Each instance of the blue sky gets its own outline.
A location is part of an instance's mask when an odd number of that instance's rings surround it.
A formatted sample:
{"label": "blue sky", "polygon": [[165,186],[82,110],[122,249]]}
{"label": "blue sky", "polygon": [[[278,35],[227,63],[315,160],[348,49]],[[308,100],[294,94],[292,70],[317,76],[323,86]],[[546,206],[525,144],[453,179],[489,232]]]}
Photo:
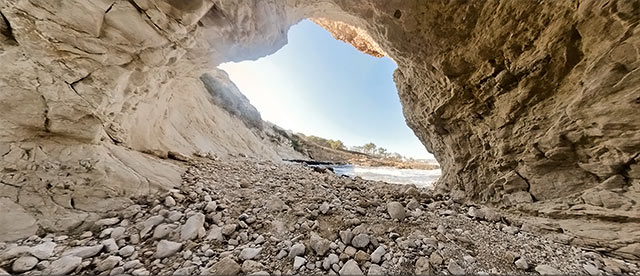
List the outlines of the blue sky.
{"label": "blue sky", "polygon": [[405,156],[417,158],[432,158],[405,123],[392,74],[397,66],[389,57],[377,58],[361,53],[349,44],[334,39],[327,31],[307,20],[305,20],[290,28],[288,35],[288,44],[274,54],[257,60],[223,64],[218,67],[228,72],[232,80],[260,112],[263,118],[284,128],[310,135],[342,140],[347,146],[361,145],[371,142],[392,152],[397,152]]}

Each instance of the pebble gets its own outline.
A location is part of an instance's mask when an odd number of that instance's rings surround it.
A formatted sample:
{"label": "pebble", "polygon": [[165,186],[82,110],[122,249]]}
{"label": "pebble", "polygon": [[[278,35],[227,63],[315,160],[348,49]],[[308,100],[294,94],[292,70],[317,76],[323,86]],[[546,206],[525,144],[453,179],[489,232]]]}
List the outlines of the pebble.
{"label": "pebble", "polygon": [[323,203],[320,207],[319,209],[322,214],[327,214],[330,208],[330,206],[327,202],[323,202]]}
{"label": "pebble", "polygon": [[157,258],[163,258],[174,255],[177,251],[179,251],[182,246],[182,243],[179,243],[166,240],[161,240],[158,244],[156,249],[155,256]]}
{"label": "pebble", "polygon": [[101,243],[105,248],[108,252],[113,253],[117,252],[119,248],[119,247],[116,242],[113,238],[111,238],[101,242]]}
{"label": "pebble", "polygon": [[235,233],[237,226],[236,224],[227,224],[223,226],[221,231],[224,236],[230,236],[234,233]]}
{"label": "pebble", "polygon": [[339,234],[340,237],[342,242],[346,245],[352,244],[351,243],[354,236],[354,235],[351,230],[347,230],[343,231],[340,231]]}
{"label": "pebble", "polygon": [[459,276],[464,275],[466,275],[466,271],[456,262],[454,260],[450,260],[448,265],[447,266],[447,270],[453,275]]}
{"label": "pebble", "polygon": [[365,248],[369,243],[370,239],[368,235],[364,234],[359,234],[354,237],[353,238],[351,242],[352,245],[357,248]]}
{"label": "pebble", "polygon": [[29,250],[30,254],[35,257],[41,260],[46,260],[50,258],[53,254],[54,250],[57,245],[56,243],[52,242],[46,242],[33,247]]}
{"label": "pebble", "polygon": [[101,219],[95,222],[94,224],[99,227],[105,226],[109,226],[114,225],[120,222],[120,219],[117,217],[113,217],[111,218],[107,218]]}
{"label": "pebble", "polygon": [[535,271],[542,275],[558,275],[563,274],[562,272],[555,268],[548,265],[546,265],[542,264],[535,267]]}
{"label": "pebble", "polygon": [[387,275],[387,274],[386,270],[382,267],[376,264],[372,264],[371,266],[370,264],[367,274],[368,276],[372,276]]}
{"label": "pebble", "polygon": [[347,275],[351,276],[360,275],[364,275],[364,274],[360,268],[355,260],[348,260],[342,267],[339,271],[339,275]]}
{"label": "pebble", "polygon": [[82,258],[77,256],[69,255],[61,257],[60,259],[54,261],[44,270],[42,274],[47,275],[64,275],[69,274],[75,270],[82,262]]}
{"label": "pebble", "polygon": [[22,256],[14,261],[11,267],[12,272],[20,273],[32,270],[38,263],[39,261],[36,257],[30,256]]}
{"label": "pebble", "polygon": [[62,256],[75,256],[83,258],[87,258],[92,257],[98,254],[104,247],[105,246],[101,244],[93,246],[89,246],[75,247],[68,250],[63,253]]}
{"label": "pebble", "polygon": [[221,228],[215,225],[212,225],[205,239],[206,240],[208,240],[223,241],[224,239],[223,233]]}
{"label": "pebble", "polygon": [[300,243],[295,243],[297,244],[293,245],[289,251],[289,255],[288,253],[289,258],[292,258],[296,256],[300,256],[304,254],[306,250],[306,248],[304,244]]}
{"label": "pebble", "polygon": [[105,259],[101,261],[97,264],[96,269],[97,270],[101,272],[104,271],[111,270],[118,265],[121,260],[122,262],[122,258],[117,256],[110,256]]}
{"label": "pebble", "polygon": [[205,208],[205,211],[211,213],[209,212],[214,212],[217,208],[217,203],[214,201],[210,201],[212,202],[208,202]]}
{"label": "pebble", "polygon": [[190,216],[182,227],[180,233],[180,240],[182,241],[191,240],[195,239],[198,235],[199,231],[203,226],[205,221],[205,216],[201,213],[195,213],[197,214]]}
{"label": "pebble", "polygon": [[296,271],[300,269],[307,261],[305,258],[299,256],[295,256],[294,258],[293,269]]}
{"label": "pebble", "polygon": [[213,275],[236,275],[240,273],[241,271],[241,266],[234,261],[231,257],[225,257],[215,264],[210,268],[209,269],[208,274]]}
{"label": "pebble", "polygon": [[123,236],[126,230],[124,227],[117,227],[113,229],[110,235],[110,237],[117,240]]}
{"label": "pebble", "polygon": [[129,246],[122,247],[118,252],[119,255],[123,257],[127,257],[131,256],[135,252],[135,248],[134,247],[129,245]]}
{"label": "pebble", "polygon": [[166,196],[168,197],[165,197],[164,204],[165,206],[170,207],[176,206],[176,202],[174,198],[170,196]]}
{"label": "pebble", "polygon": [[517,268],[521,270],[525,270],[529,269],[529,265],[528,264],[524,258],[520,258],[514,262]]}
{"label": "pebble", "polygon": [[399,202],[394,202],[396,201],[392,202],[387,203],[387,211],[393,220],[394,219],[402,220],[406,218],[406,212],[404,206]]}
{"label": "pebble", "polygon": [[591,264],[585,264],[584,263],[583,268],[588,274],[592,276],[596,276],[601,275],[601,273],[597,267]]}
{"label": "pebble", "polygon": [[377,264],[381,262],[382,258],[386,253],[385,247],[381,245],[377,247],[371,255],[371,260],[372,262]]}
{"label": "pebble", "polygon": [[328,240],[321,237],[316,233],[312,231],[310,238],[310,244],[311,248],[315,251],[318,256],[323,256],[329,251],[330,247],[331,241]]}
{"label": "pebble", "polygon": [[243,260],[251,260],[257,257],[259,254],[261,250],[261,248],[244,248],[241,252],[239,256],[240,259]]}
{"label": "pebble", "polygon": [[425,275],[430,274],[430,263],[428,258],[424,257],[419,257],[416,262],[415,265],[415,274],[418,275]]}
{"label": "pebble", "polygon": [[122,267],[116,267],[112,269],[109,274],[110,276],[114,276],[123,275],[125,271],[126,270]]}

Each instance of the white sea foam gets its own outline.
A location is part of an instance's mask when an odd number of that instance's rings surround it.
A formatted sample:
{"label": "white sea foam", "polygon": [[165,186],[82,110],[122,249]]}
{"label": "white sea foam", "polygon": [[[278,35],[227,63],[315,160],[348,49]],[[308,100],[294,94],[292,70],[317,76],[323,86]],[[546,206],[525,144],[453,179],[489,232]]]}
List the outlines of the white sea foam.
{"label": "white sea foam", "polygon": [[351,177],[358,176],[369,180],[384,181],[389,183],[402,184],[414,184],[419,187],[423,187],[428,188],[432,187],[433,183],[441,176],[441,169],[431,170],[407,169],[401,169],[390,167],[366,167],[354,165],[345,165],[343,166],[338,166],[334,167],[334,172],[339,175],[346,175]]}

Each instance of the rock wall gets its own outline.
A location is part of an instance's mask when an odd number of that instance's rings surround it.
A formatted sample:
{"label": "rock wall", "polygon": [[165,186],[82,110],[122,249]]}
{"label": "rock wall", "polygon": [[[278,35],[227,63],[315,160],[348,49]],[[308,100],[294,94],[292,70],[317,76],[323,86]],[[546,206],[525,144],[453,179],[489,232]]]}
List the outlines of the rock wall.
{"label": "rock wall", "polygon": [[[457,197],[502,205],[517,205],[526,212],[540,212],[536,204],[553,202],[559,206],[551,213],[557,216],[600,218],[612,221],[638,221],[640,186],[640,83],[639,34],[640,5],[638,1],[570,0],[540,2],[486,0],[472,1],[414,1],[318,0],[314,1],[106,0],[81,1],[7,0],[0,3],[1,63],[4,67],[0,76],[2,90],[0,114],[0,142],[4,165],[14,175],[35,176],[53,163],[89,176],[82,187],[92,187],[88,193],[101,190],[102,198],[132,190],[143,194],[153,187],[170,187],[181,167],[140,152],[165,157],[171,150],[187,154],[200,150],[230,152],[248,151],[259,157],[276,157],[269,145],[247,128],[233,128],[233,116],[210,103],[200,76],[222,62],[255,59],[272,53],[286,44],[286,32],[291,25],[304,18],[321,18],[366,31],[381,49],[399,65],[394,75],[407,123],[442,165],[444,174],[438,186]],[[20,199],[22,187],[4,180],[1,188],[13,191],[13,201],[33,211],[28,199]],[[66,201],[65,212],[76,212],[76,196]],[[95,170],[102,173],[104,181],[94,181]],[[26,181],[42,192],[45,185]],[[122,179],[114,185],[106,179]],[[52,169],[49,174],[58,174],[61,169]],[[159,170],[172,176],[157,176]],[[92,162],[80,162],[90,155]]]}
{"label": "rock wall", "polygon": [[[198,21],[187,16],[175,18],[176,12],[171,5],[144,1],[4,1],[0,2],[0,118],[0,194],[2,209],[13,210],[0,216],[0,240],[9,240],[33,234],[40,227],[50,230],[72,230],[100,214],[125,207],[131,202],[130,198],[168,189],[180,184],[184,166],[174,159],[183,159],[196,154],[203,156],[223,156],[231,154],[274,160],[299,157],[286,138],[268,125],[263,125],[259,114],[241,94],[225,73],[212,67],[206,59],[208,50],[200,55],[198,45],[193,38],[200,29],[195,25]],[[226,105],[220,101],[222,96],[233,105]],[[211,4],[200,7],[206,12]]]}

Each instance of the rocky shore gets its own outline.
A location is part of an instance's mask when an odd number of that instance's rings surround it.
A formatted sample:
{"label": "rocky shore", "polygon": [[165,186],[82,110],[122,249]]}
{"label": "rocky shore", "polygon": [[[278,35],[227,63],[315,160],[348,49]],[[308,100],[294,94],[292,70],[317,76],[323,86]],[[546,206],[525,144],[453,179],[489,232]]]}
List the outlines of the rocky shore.
{"label": "rocky shore", "polygon": [[466,274],[553,275],[563,274],[602,275],[624,274],[640,276],[638,263],[608,257],[596,252],[572,246],[534,231],[526,224],[503,215],[491,208],[458,203],[448,197],[407,185],[395,185],[356,178],[352,179],[315,171],[298,164],[286,164],[242,158],[212,160],[203,158],[194,161],[184,174],[182,186],[165,193],[136,199],[136,204],[109,215],[91,225],[70,233],[44,233],[11,243],[0,243],[0,274],[51,275],[74,274],[109,275],[247,275],[336,274],[340,275],[431,274],[462,275]]}

